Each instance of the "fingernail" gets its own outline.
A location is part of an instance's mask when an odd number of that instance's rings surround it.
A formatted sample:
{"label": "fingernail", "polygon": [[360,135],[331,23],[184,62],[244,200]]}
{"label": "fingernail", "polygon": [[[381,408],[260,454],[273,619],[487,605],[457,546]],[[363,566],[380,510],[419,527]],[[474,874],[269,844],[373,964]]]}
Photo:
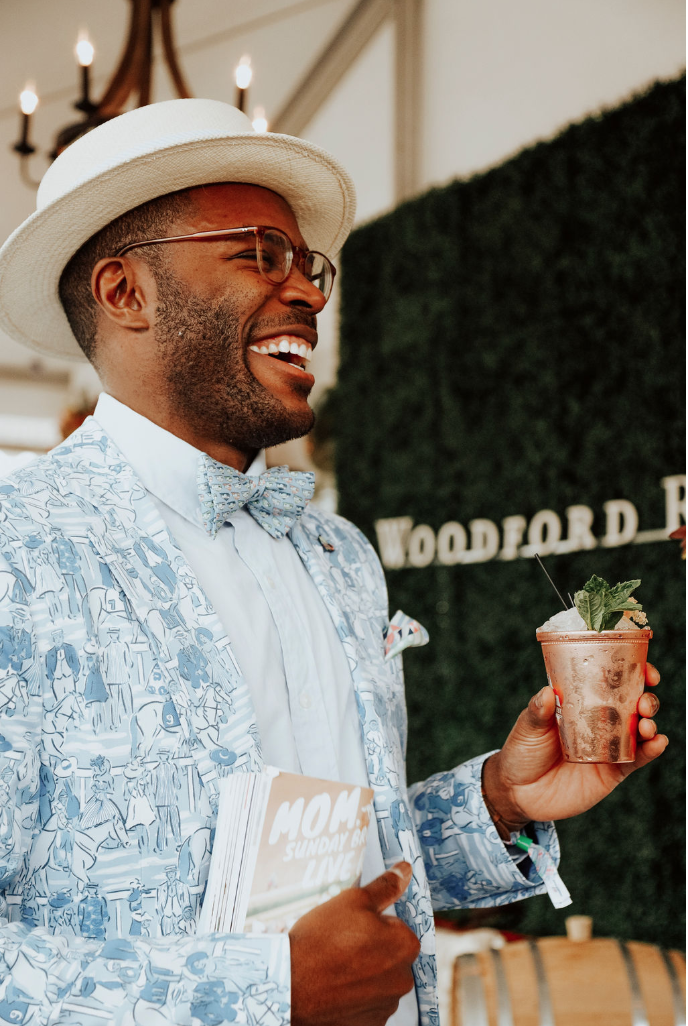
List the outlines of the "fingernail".
{"label": "fingernail", "polygon": [[395,873],[405,884],[410,881],[412,873],[412,867],[407,863],[401,862],[392,867],[390,871]]}
{"label": "fingernail", "polygon": [[535,696],[535,704],[538,708],[542,708],[544,699],[545,688],[542,688],[540,692]]}

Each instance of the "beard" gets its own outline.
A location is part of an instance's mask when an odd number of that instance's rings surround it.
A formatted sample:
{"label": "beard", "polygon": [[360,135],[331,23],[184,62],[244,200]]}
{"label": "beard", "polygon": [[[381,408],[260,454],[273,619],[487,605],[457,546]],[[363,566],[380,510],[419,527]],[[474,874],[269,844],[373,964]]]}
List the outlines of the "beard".
{"label": "beard", "polygon": [[[247,364],[246,347],[251,339],[242,340],[238,304],[226,299],[213,304],[201,298],[166,270],[164,274],[156,275],[158,295],[156,339],[162,363],[168,403],[200,436],[231,445],[242,451],[262,449],[305,435],[311,430],[315,419],[312,409],[290,410],[253,376]],[[252,335],[274,328],[276,333],[287,332],[289,324],[316,323],[312,316],[301,312],[271,321],[267,318],[251,327]]]}

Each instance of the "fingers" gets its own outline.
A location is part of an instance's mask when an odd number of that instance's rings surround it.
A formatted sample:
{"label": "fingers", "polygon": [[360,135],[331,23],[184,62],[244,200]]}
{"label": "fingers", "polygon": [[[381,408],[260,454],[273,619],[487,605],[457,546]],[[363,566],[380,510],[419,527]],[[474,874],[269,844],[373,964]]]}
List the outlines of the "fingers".
{"label": "fingers", "polygon": [[651,740],[657,733],[657,727],[655,721],[651,719],[644,718],[639,720],[638,725],[638,733],[643,740]]}
{"label": "fingers", "polygon": [[[414,932],[395,916],[382,916],[381,918],[389,921],[389,927],[392,933],[400,963],[398,967],[400,974],[406,974],[411,981],[410,991],[413,985],[413,976],[410,968],[420,952],[420,942]],[[408,992],[404,989],[403,993]]]}
{"label": "fingers", "polygon": [[627,776],[632,772],[645,766],[660,756],[665,750],[669,743],[669,739],[664,734],[656,734],[652,739],[642,743],[638,746],[635,763],[631,764],[619,765],[621,771],[623,776]]}
{"label": "fingers", "polygon": [[654,693],[646,692],[641,697],[638,703],[638,712],[641,717],[654,717],[660,708],[660,702]]}
{"label": "fingers", "polygon": [[656,686],[660,681],[661,677],[658,670],[652,664],[648,663],[646,664],[645,675],[646,683],[650,686]]}
{"label": "fingers", "polygon": [[412,876],[412,868],[408,862],[399,862],[391,869],[378,877],[360,890],[367,893],[376,911],[381,912],[399,899],[407,888]]}
{"label": "fingers", "polygon": [[648,741],[654,738],[657,734],[657,725],[652,717],[656,714],[660,707],[659,699],[653,693],[647,692],[641,696],[638,705],[638,711],[640,718],[638,724],[638,734],[643,741]]}

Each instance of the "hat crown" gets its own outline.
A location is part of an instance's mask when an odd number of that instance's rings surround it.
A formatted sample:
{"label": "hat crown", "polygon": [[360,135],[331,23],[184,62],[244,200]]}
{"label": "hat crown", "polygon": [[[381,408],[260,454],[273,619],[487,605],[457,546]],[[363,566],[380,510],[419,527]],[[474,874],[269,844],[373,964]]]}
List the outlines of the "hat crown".
{"label": "hat crown", "polygon": [[221,137],[255,135],[251,121],[243,112],[221,101],[205,99],[176,99],[143,106],[115,117],[85,134],[65,149],[47,170],[40,184],[37,195],[37,210],[43,209],[89,180],[105,175],[112,169],[132,159],[149,157],[154,160],[157,152],[181,145],[187,140],[215,139]]}

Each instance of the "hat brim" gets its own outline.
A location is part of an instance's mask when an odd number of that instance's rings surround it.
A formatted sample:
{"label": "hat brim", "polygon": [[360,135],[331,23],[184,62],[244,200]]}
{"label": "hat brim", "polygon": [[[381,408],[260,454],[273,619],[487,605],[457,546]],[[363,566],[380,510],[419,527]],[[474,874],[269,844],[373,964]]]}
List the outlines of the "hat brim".
{"label": "hat brim", "polygon": [[355,191],[349,175],[329,154],[312,143],[286,135],[249,133],[242,135],[208,137],[180,142],[173,139],[153,152],[138,154],[94,175],[31,216],[7,240],[0,251],[0,326],[11,338],[45,355],[81,361],[85,358],[71,330],[59,298],[59,279],[70,258],[90,237],[125,212],[159,196],[179,190],[219,182],[240,182],[258,185],[280,194],[289,204],[309,247],[332,257],[338,253],[352,227],[355,211]]}

